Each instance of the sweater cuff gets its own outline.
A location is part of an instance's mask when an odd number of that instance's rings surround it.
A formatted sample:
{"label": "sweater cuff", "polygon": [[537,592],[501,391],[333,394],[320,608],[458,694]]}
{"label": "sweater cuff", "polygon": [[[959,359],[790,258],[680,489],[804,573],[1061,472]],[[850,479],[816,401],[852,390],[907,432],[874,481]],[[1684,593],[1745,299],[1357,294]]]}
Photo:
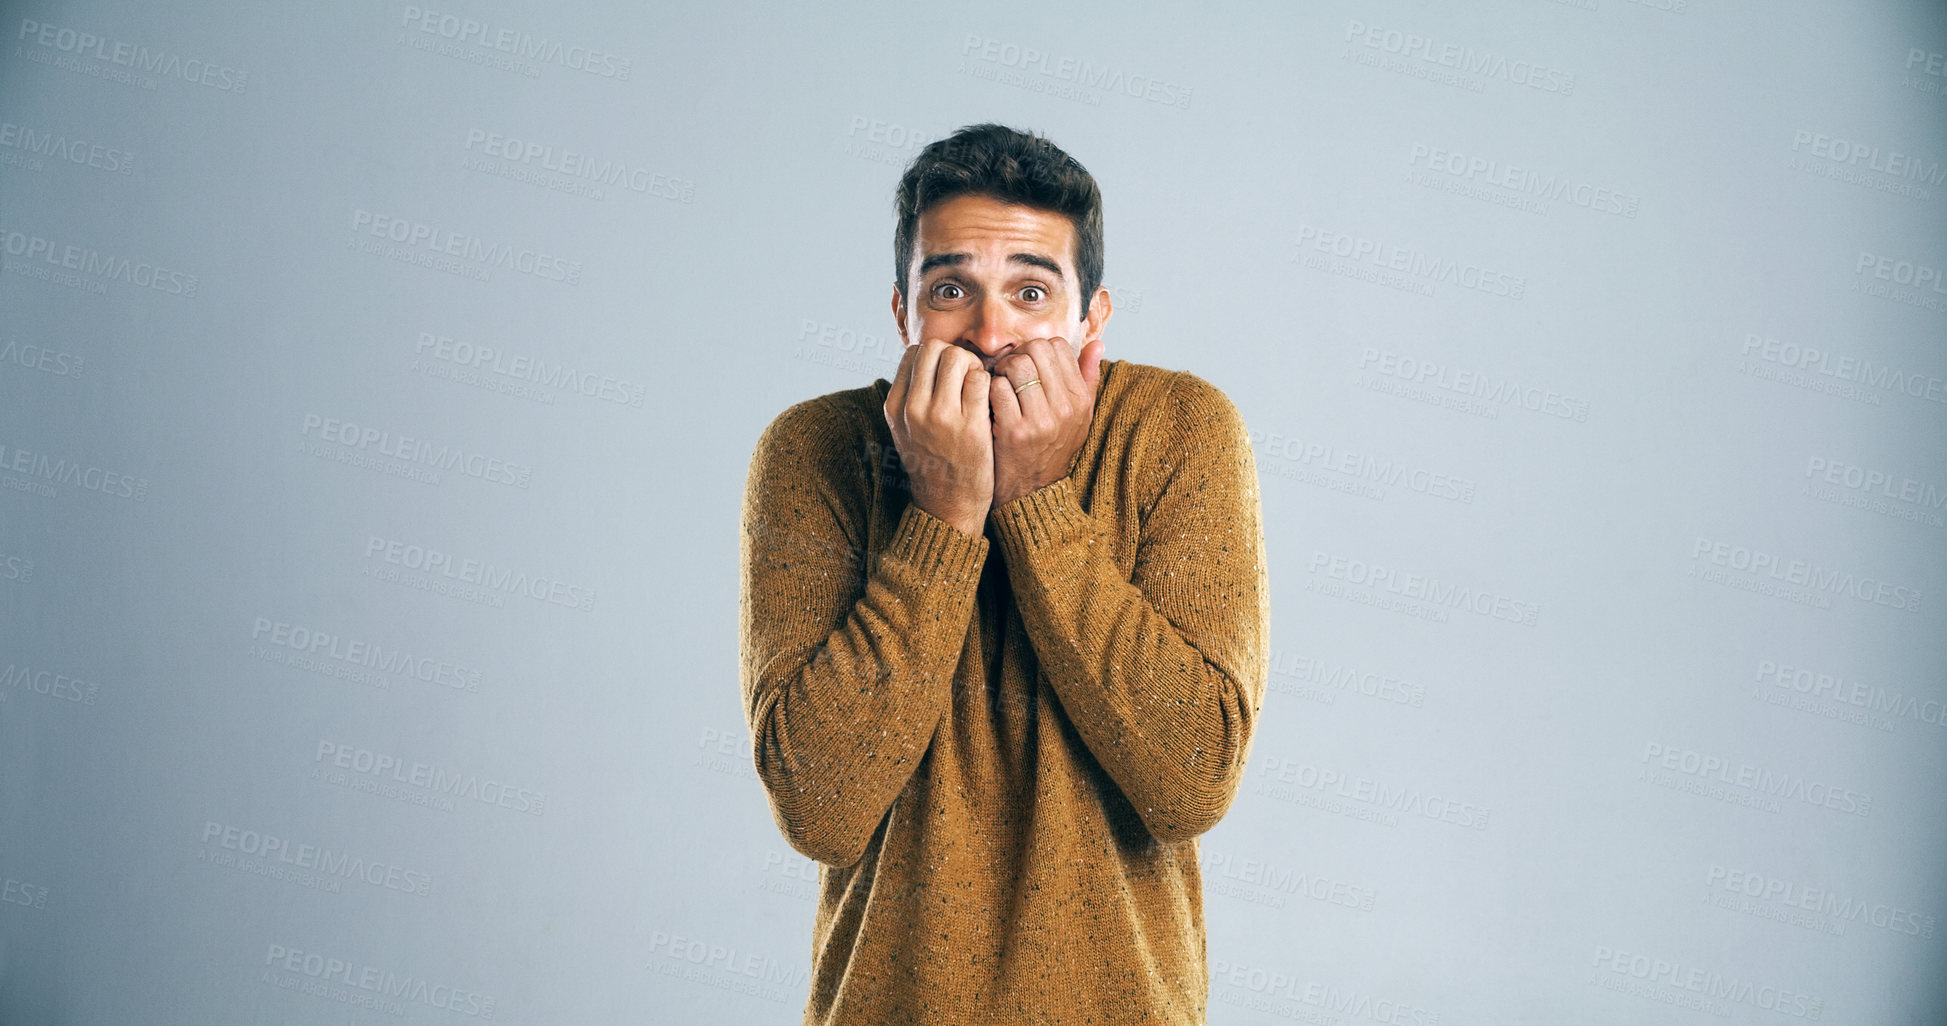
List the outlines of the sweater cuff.
{"label": "sweater cuff", "polygon": [[1090,532],[1092,527],[1091,518],[1081,507],[1074,491],[1071,476],[1065,476],[1049,484],[1024,494],[994,509],[990,513],[1004,556],[1047,545],[1076,539]]}
{"label": "sweater cuff", "polygon": [[923,576],[943,581],[979,578],[990,543],[986,537],[970,535],[925,511],[909,501],[883,554],[918,568]]}

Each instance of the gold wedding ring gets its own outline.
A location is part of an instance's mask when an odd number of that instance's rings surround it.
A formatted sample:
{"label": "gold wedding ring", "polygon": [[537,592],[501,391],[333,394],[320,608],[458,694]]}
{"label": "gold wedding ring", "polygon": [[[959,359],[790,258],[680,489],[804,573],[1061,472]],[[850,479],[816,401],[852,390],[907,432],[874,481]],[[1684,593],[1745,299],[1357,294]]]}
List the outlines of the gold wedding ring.
{"label": "gold wedding ring", "polygon": [[1027,388],[1032,386],[1036,386],[1040,384],[1040,379],[1036,378],[1017,386],[1014,390],[1018,396],[1023,391]]}

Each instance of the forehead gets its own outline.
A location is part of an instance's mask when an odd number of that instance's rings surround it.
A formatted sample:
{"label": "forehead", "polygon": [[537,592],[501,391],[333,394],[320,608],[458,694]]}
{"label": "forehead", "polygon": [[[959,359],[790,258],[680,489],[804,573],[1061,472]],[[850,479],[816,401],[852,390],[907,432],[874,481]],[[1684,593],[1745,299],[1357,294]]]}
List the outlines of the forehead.
{"label": "forehead", "polygon": [[1050,255],[1066,267],[1072,267],[1074,227],[1067,215],[999,200],[984,195],[961,195],[928,208],[918,219],[914,259],[919,261],[935,253],[967,252],[979,263],[997,262],[1016,250],[1038,251]]}

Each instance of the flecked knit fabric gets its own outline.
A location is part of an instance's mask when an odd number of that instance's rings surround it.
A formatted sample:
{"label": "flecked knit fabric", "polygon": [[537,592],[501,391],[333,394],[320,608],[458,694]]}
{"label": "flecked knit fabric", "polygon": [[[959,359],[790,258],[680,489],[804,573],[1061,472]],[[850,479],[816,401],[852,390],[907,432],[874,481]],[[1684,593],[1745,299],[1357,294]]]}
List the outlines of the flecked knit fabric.
{"label": "flecked knit fabric", "polygon": [[1257,474],[1242,416],[1222,391],[1193,373],[1104,358],[1090,430],[1065,477],[990,511],[983,536],[968,534],[916,507],[883,413],[888,380],[795,403],[762,431],[748,472],[742,519],[741,682],[755,765],[777,825],[794,849],[821,863],[805,1024],[1204,1024],[1209,979],[1197,837],[1224,816],[1238,790],[1268,680],[1269,602]]}

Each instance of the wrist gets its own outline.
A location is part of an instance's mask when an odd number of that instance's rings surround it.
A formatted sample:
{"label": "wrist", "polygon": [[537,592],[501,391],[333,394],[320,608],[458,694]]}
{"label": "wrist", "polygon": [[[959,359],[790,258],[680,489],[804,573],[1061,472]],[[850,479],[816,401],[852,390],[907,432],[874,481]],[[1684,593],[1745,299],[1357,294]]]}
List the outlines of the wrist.
{"label": "wrist", "polygon": [[1001,508],[1055,482],[1051,481],[1040,485],[1023,486],[1008,493],[996,493],[992,507],[993,511],[997,513]]}
{"label": "wrist", "polygon": [[985,525],[987,510],[972,511],[962,508],[952,508],[932,503],[913,500],[911,504],[933,518],[970,535],[982,535]]}

